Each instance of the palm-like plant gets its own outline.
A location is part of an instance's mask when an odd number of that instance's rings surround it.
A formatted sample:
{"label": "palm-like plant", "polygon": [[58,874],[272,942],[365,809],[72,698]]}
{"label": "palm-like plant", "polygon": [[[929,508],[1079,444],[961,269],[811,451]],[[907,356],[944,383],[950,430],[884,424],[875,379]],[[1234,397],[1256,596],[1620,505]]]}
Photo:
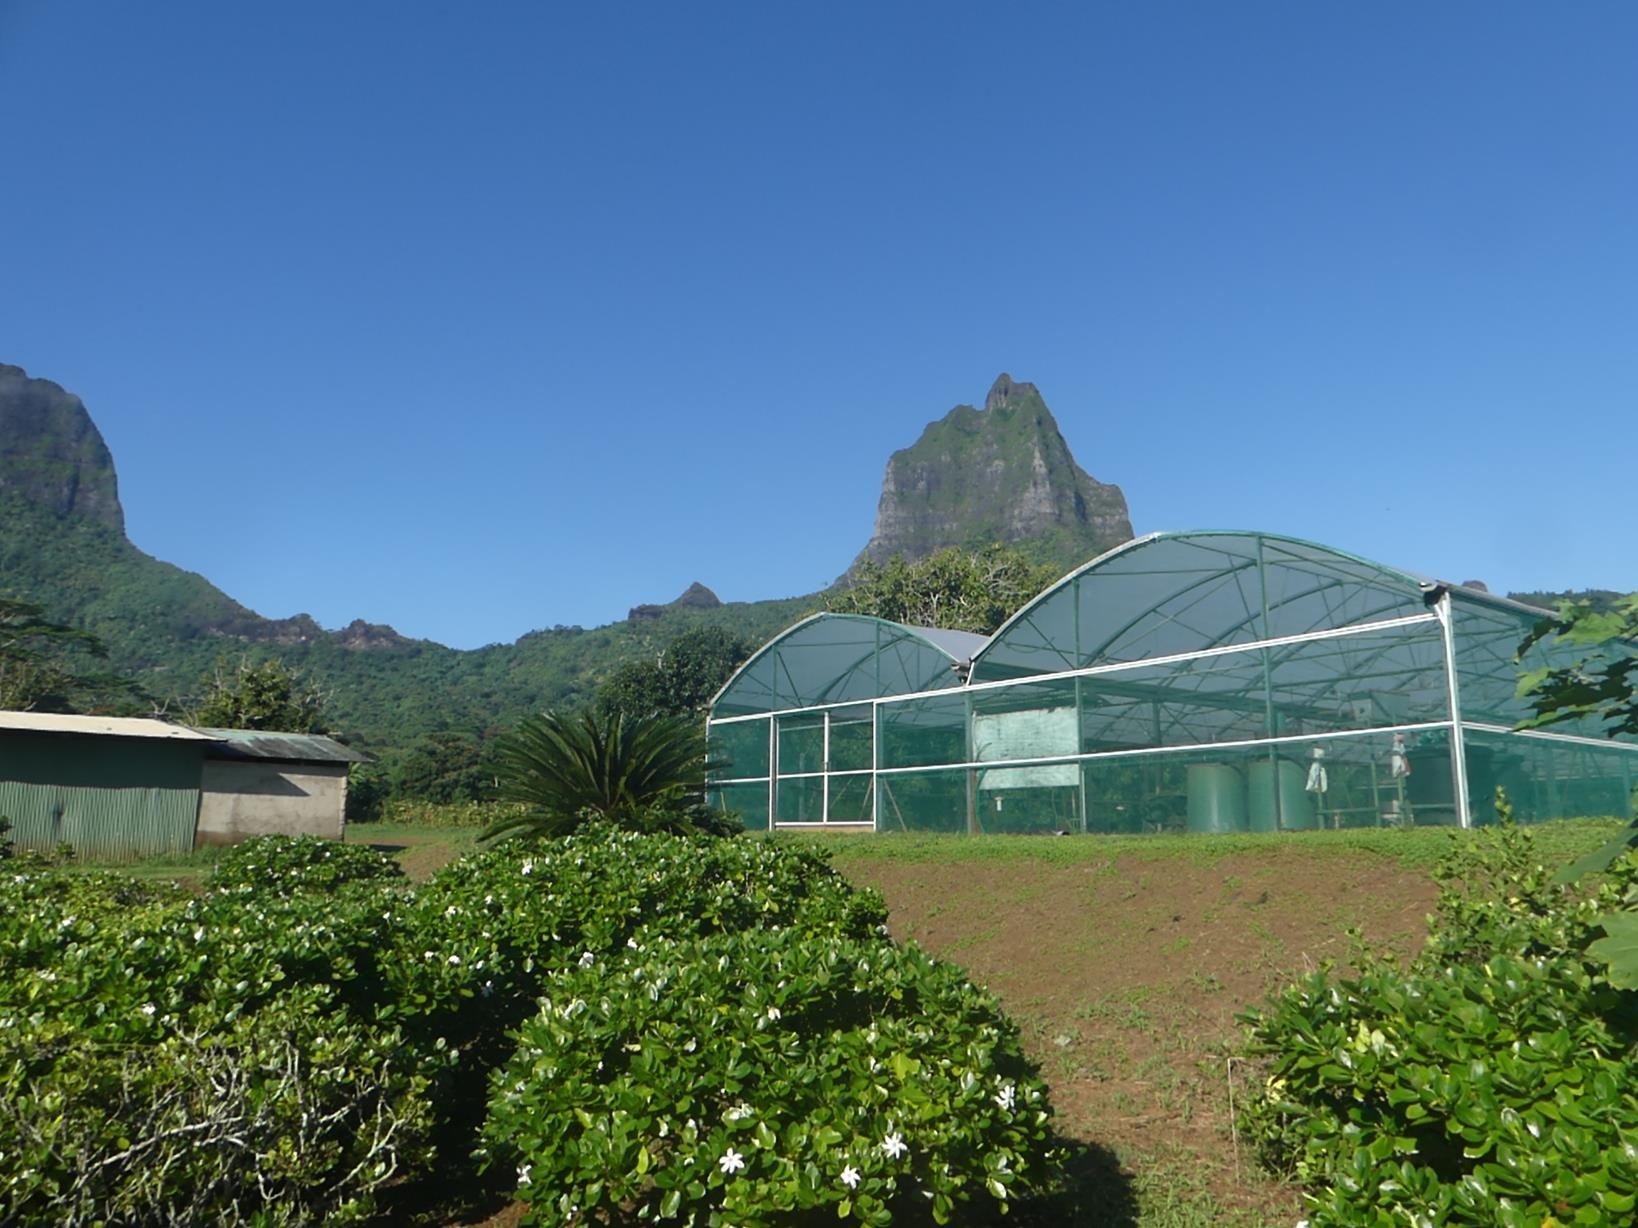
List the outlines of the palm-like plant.
{"label": "palm-like plant", "polygon": [[552,712],[525,719],[498,744],[499,797],[528,807],[525,813],[489,827],[482,839],[513,834],[565,835],[591,819],[600,819],[623,827],[644,830],[680,830],[697,827],[707,773],[707,748],[703,729],[688,719],[672,717],[627,718],[620,713],[589,709],[564,718]]}

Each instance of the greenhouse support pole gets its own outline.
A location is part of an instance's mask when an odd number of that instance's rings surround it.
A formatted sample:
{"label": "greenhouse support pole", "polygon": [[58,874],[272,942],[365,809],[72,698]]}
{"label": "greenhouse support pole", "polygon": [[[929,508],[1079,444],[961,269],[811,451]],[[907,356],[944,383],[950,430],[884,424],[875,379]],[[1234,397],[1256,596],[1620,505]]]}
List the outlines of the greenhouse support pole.
{"label": "greenhouse support pole", "polygon": [[880,759],[879,751],[881,738],[882,714],[882,706],[878,703],[872,703],[872,729],[870,792],[873,830],[880,833],[880,800],[881,784],[879,775]]}
{"label": "greenhouse support pole", "polygon": [[[1257,567],[1262,619],[1260,638],[1265,641],[1272,639],[1265,554],[1265,540],[1260,534],[1257,538]],[[1264,734],[1271,738],[1276,735],[1270,654],[1269,649],[1265,647],[1260,651],[1265,715]],[[1274,805],[1275,830],[1284,830],[1284,801],[1279,772],[1280,764],[1277,749],[1271,743],[1268,753],[1268,763],[1271,783],[1270,790]]]}
{"label": "greenhouse support pole", "polygon": [[831,736],[831,712],[828,708],[822,715],[823,722],[822,737],[822,796],[820,821],[829,822],[830,806]]}
{"label": "greenhouse support pole", "polygon": [[964,696],[965,742],[965,757],[969,765],[966,771],[966,830],[969,835],[982,834],[977,812],[977,769],[971,765],[976,761],[976,747],[974,725],[974,700],[969,692]]}
{"label": "greenhouse support pole", "polygon": [[768,792],[768,831],[772,832],[775,827],[776,807],[777,770],[778,746],[777,729],[779,717],[774,715],[769,717],[769,769]]}
{"label": "greenhouse support pole", "polygon": [[1451,720],[1450,753],[1454,799],[1459,827],[1468,828],[1472,825],[1463,727],[1462,723],[1451,597],[1448,588],[1441,586],[1434,607],[1441,626],[1446,668],[1448,701]]}

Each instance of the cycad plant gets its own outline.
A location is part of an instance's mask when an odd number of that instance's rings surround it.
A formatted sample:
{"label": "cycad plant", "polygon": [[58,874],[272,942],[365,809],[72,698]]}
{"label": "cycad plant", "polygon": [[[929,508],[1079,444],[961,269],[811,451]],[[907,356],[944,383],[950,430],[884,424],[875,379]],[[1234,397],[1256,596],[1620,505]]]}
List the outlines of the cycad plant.
{"label": "cycad plant", "polygon": [[482,839],[514,834],[567,835],[589,821],[605,821],[631,830],[687,830],[716,826],[707,822],[703,799],[707,767],[707,745],[702,727],[689,719],[673,717],[630,718],[616,712],[587,709],[566,717],[551,712],[525,719],[498,744],[498,793],[502,800],[526,805],[526,812],[487,828]]}

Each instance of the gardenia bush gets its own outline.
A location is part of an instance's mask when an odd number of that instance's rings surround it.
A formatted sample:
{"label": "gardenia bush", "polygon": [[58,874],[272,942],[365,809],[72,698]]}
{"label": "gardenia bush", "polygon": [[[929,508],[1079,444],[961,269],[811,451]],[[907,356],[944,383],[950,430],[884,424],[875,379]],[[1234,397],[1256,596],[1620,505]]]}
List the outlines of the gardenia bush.
{"label": "gardenia bush", "polygon": [[1633,993],[1610,986],[1606,962],[1588,950],[1603,935],[1600,914],[1638,901],[1638,856],[1628,854],[1591,890],[1559,885],[1536,860],[1528,832],[1506,828],[1451,856],[1441,870],[1442,896],[1427,947],[1407,968],[1387,959],[1369,960],[1355,977],[1323,970],[1294,985],[1250,1017],[1252,1049],[1266,1065],[1266,1084],[1240,1120],[1268,1168],[1308,1187],[1311,1226],[1472,1225],[1478,1228],[1633,1223],[1638,1205],[1638,1004]]}
{"label": "gardenia bush", "polygon": [[699,941],[635,940],[611,958],[588,951],[576,966],[551,976],[538,1014],[521,1029],[517,1053],[495,1077],[485,1135],[498,1162],[516,1166],[520,1193],[534,1198],[528,1223],[661,1221],[744,1224],[947,1222],[975,1197],[1000,1208],[1044,1177],[1050,1124],[1045,1097],[992,997],[914,947],[789,929],[720,935]]}
{"label": "gardenia bush", "polygon": [[372,1211],[376,1191],[428,1157],[427,1062],[404,1051],[400,1032],[371,1024],[347,1005],[348,985],[373,963],[371,943],[381,938],[345,900],[320,906],[267,893],[197,899],[114,875],[74,876],[48,870],[0,876],[0,1146],[0,1223],[302,1223],[357,1220]]}
{"label": "gardenia bush", "polygon": [[200,897],[118,876],[9,863],[0,886],[0,1222],[292,1224],[390,1218],[421,1195],[517,1189],[535,1223],[564,1219],[559,1193],[613,1221],[647,1211],[679,1222],[787,1222],[805,1213],[876,1223],[967,1215],[962,1206],[1000,1207],[1049,1177],[1048,1106],[996,1004],[950,967],[888,940],[880,897],[851,889],[816,850],[741,839],[682,838],[601,830],[559,840],[515,841],[461,860],[416,888],[371,849],[271,837],[226,852]]}

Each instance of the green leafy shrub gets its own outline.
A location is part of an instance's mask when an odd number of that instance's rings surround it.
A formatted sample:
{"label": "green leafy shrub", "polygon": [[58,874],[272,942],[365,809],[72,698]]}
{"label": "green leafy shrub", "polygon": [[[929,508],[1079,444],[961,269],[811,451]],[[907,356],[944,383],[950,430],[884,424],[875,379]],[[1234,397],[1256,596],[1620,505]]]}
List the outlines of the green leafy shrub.
{"label": "green leafy shrub", "polygon": [[521,1028],[517,1053],[494,1077],[485,1137],[496,1163],[517,1168],[520,1198],[541,1191],[527,1222],[638,1222],[765,1224],[926,1222],[944,1223],[975,1198],[997,1210],[1044,1178],[1049,1168],[1049,1112],[1044,1092],[1019,1050],[1016,1035],[991,996],[914,947],[781,928],[721,934],[701,940],[636,940],[610,957],[589,953],[551,977],[538,1013]]}
{"label": "green leafy shrub", "polygon": [[157,1041],[120,1043],[67,1040],[54,1050],[0,1043],[0,1093],[8,1106],[0,1218],[9,1223],[254,1223],[271,1225],[348,1222],[369,1214],[376,1191],[428,1156],[412,1142],[425,1134],[427,1080],[401,1055],[398,1035],[326,1017],[310,994],[297,991],[272,1008],[205,1034],[169,1027]]}
{"label": "green leafy shrub", "polygon": [[386,801],[380,806],[378,818],[381,822],[441,828],[482,828],[498,825],[523,816],[528,808],[520,804],[485,801],[434,802],[417,799],[398,798]]}
{"label": "green leafy shrub", "polygon": [[0,1222],[216,1223],[303,1223],[365,1215],[380,1187],[426,1159],[429,1115],[425,1094],[437,1062],[405,1046],[403,1034],[370,1018],[391,919],[384,887],[358,883],[316,910],[309,896],[240,887],[200,898],[115,875],[76,875],[48,870],[0,875],[0,1099],[8,1106],[0,1135]]}
{"label": "green leafy shrub", "polygon": [[215,864],[208,883],[213,891],[243,888],[284,893],[294,891],[328,891],[348,882],[402,877],[402,870],[393,859],[369,847],[306,835],[288,836],[268,835],[245,841],[227,850]]}
{"label": "green leafy shrub", "polygon": [[[810,1214],[874,1221],[963,1214],[1038,1187],[1048,1170],[1046,1103],[995,1003],[949,967],[887,941],[881,897],[849,887],[814,846],[629,833],[604,825],[565,839],[509,842],[462,860],[416,889],[370,850],[314,840],[265,838],[226,853],[202,896],[120,875],[8,863],[0,885],[0,1222],[339,1223],[402,1209],[405,1191],[475,1187],[469,1161],[489,1115],[489,1156],[512,1156],[485,1176],[510,1190],[517,1164],[546,1164],[544,1138],[573,1135],[585,1164],[601,1153],[579,1114],[624,1112],[640,1091],[674,1104],[664,1135],[691,1127],[699,1148],[727,1141],[745,1161],[744,1183],[655,1187],[673,1218],[705,1220],[717,1206],[747,1224]],[[529,1113],[506,1098],[499,1069],[535,1066],[550,1043],[584,1068],[560,1089],[527,1075]],[[728,1094],[758,1099],[790,1170],[778,1163]],[[624,1046],[668,1035],[688,1057],[651,1070]],[[597,1002],[566,1031],[539,1007],[547,1000]],[[648,1168],[607,1178],[633,1184],[672,1155],[663,1139],[648,1146]],[[527,1058],[515,1057],[519,1037],[552,1025]],[[618,1086],[596,1074],[597,1060],[625,1072]],[[841,1155],[834,1185],[812,1175]],[[683,1027],[700,1035],[693,1051],[681,1047]]]}
{"label": "green leafy shrub", "polygon": [[451,1062],[438,1093],[448,1126],[441,1150],[450,1157],[470,1150],[483,1115],[485,1077],[515,1048],[510,1032],[532,1013],[547,978],[587,957],[609,959],[635,942],[691,938],[763,928],[794,927],[808,934],[860,938],[884,934],[886,909],[877,893],[852,889],[817,849],[752,841],[646,835],[603,828],[560,840],[510,841],[468,856],[438,872],[393,915],[398,953],[383,962],[387,980],[378,1017],[404,1029],[421,1047],[444,1044]]}
{"label": "green leafy shrub", "polygon": [[1610,985],[1601,962],[1587,948],[1599,940],[1601,913],[1638,892],[1638,857],[1627,858],[1590,894],[1558,884],[1534,859],[1529,833],[1504,827],[1447,859],[1440,873],[1443,890],[1428,946],[1408,967],[1377,958],[1352,977],[1322,970],[1286,990],[1250,1017],[1252,1050],[1266,1062],[1266,1083],[1240,1121],[1267,1166],[1308,1186],[1312,1225],[1440,1224],[1493,1226],[1633,1222],[1638,1201],[1638,1059],[1638,1002]]}

